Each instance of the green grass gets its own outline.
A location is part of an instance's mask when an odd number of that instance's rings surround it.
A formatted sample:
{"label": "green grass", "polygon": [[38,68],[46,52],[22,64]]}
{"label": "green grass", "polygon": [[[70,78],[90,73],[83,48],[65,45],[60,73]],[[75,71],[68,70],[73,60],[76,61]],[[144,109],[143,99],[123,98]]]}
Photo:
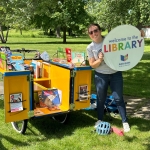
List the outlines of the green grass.
{"label": "green grass", "polygon": [[[8,42],[5,44],[1,44],[1,46],[8,46],[12,49],[23,49],[21,48],[37,50],[41,52],[46,51],[47,51],[52,59],[53,56],[56,52],[59,46],[60,47],[64,49],[64,48],[68,47],[72,49],[72,51],[79,51],[86,52],[86,48],[87,46],[91,41],[88,36],[74,38],[76,37],[71,37],[67,36],[67,43],[65,44],[62,43],[63,39],[62,38],[48,37],[43,35],[42,31],[39,30],[23,31],[23,35],[20,35],[20,31],[16,32],[15,30],[11,30],[9,34]],[[145,39],[144,55],[143,56],[141,60],[133,69],[126,71],[123,72],[124,80],[124,94],[133,96],[138,97],[150,98],[149,77],[150,79],[150,41],[149,39]],[[95,91],[95,90],[93,83],[93,79],[92,81],[92,90]],[[108,34],[105,32],[103,32],[103,36],[104,35]],[[28,54],[32,56],[35,54]],[[33,36],[30,35],[35,35]]]}
{"label": "green grass", "polygon": [[[4,123],[3,101],[0,99],[0,117],[1,121],[0,124],[1,128],[0,137],[0,149],[3,150],[31,150],[29,149],[36,150],[46,150],[44,149],[53,150],[111,150],[124,150],[128,149],[133,150],[148,150],[150,146],[150,121],[138,118],[128,118],[131,126],[131,132],[127,133],[122,137],[119,136],[113,133],[106,136],[102,136],[92,132],[94,123],[97,119],[97,115],[96,111],[92,110],[93,111],[87,111],[83,110],[72,112],[70,114],[70,118],[68,124],[61,124],[53,120],[52,120],[50,116],[38,118],[39,119],[30,119],[28,123],[28,127],[24,136],[16,132],[12,127],[10,123]],[[105,121],[111,122],[111,125],[117,127],[121,129],[122,127],[120,117],[112,117],[112,121],[110,121],[108,115],[105,115]]]}
{"label": "green grass", "polygon": [[143,97],[150,98],[150,90],[149,86],[150,72],[150,46],[145,46],[145,49],[144,54],[141,60],[133,69],[123,72],[124,78],[124,94],[129,95]]}
{"label": "green grass", "polygon": [[[94,122],[97,121],[97,114],[95,110],[89,111],[82,110],[71,112],[70,115],[70,119],[68,124],[60,124],[56,121],[52,120],[50,116],[38,118],[39,119],[30,119],[28,123],[28,127],[25,135],[18,134],[12,127],[10,123],[5,123],[4,106],[3,100],[0,100],[0,125],[1,129],[0,136],[0,150],[46,150],[44,149],[53,150],[117,150],[149,150],[150,144],[150,120],[146,120],[138,118],[129,118],[129,122],[131,126],[131,132],[127,133],[122,137],[119,136],[113,133],[109,135],[105,136],[101,136],[95,133],[91,132],[93,129]],[[58,47],[63,47],[61,48],[70,47],[74,51],[85,51],[86,47],[91,40],[87,37],[79,37],[77,38],[67,37],[67,43],[62,45],[62,39],[43,37],[43,34],[39,35],[37,31],[34,31],[34,33],[27,33],[24,36],[16,35],[16,33],[11,34],[6,44],[0,44],[2,46],[8,46],[12,49],[19,49],[23,48],[28,49],[35,49],[41,52],[46,51],[50,54],[51,58],[56,51]],[[147,39],[143,57],[139,64],[131,70],[123,72],[124,78],[124,94],[133,96],[150,98],[150,90],[149,86],[150,72],[150,43]],[[105,114],[104,120],[110,122],[112,126],[115,126],[119,128],[122,128],[121,120],[120,117],[112,117],[112,121],[109,120],[109,116]],[[92,88],[94,91],[94,86],[92,83]],[[33,34],[35,36],[30,36]]]}

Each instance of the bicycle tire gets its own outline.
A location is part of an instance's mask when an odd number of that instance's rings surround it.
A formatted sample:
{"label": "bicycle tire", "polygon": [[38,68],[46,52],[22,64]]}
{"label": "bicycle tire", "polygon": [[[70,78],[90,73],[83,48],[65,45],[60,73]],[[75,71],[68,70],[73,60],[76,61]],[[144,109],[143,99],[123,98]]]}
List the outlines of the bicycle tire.
{"label": "bicycle tire", "polygon": [[60,123],[64,124],[68,122],[70,114],[68,113],[64,114],[58,115],[52,117],[54,120],[59,122]]}
{"label": "bicycle tire", "polygon": [[27,127],[28,119],[19,121],[13,122],[11,122],[13,129],[17,131],[17,132],[21,134],[25,134]]}

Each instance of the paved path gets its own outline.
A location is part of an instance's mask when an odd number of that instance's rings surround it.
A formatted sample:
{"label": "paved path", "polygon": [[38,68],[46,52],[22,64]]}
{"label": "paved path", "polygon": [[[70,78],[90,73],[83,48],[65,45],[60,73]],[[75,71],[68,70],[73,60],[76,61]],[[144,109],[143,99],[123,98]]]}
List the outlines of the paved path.
{"label": "paved path", "polygon": [[[150,120],[150,99],[140,98],[128,96],[124,96],[124,99],[127,103],[126,107],[127,109],[127,115],[134,117],[138,117]],[[0,81],[0,94],[4,94],[3,87],[3,82]]]}
{"label": "paved path", "polygon": [[134,117],[138,117],[150,120],[150,99],[140,98],[128,96],[124,96],[124,98],[127,103],[126,107],[127,109],[127,115],[133,116]]}

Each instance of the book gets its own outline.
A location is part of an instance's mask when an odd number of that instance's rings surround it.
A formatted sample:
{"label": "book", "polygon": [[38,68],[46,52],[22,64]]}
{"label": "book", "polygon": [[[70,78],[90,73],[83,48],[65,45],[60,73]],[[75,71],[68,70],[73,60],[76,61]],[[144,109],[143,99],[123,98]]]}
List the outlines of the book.
{"label": "book", "polygon": [[22,93],[17,93],[13,94],[10,94],[10,110],[11,112],[15,112],[23,110],[22,99]]}
{"label": "book", "polygon": [[85,53],[83,52],[72,52],[72,63],[78,66],[86,65],[85,64]]}
{"label": "book", "polygon": [[12,64],[12,65],[16,71],[24,71],[25,69],[24,68],[24,64],[23,55],[21,54],[12,54],[9,59],[10,64]]}
{"label": "book", "polygon": [[41,62],[39,65],[39,78],[42,78],[43,76],[43,64]]}
{"label": "book", "polygon": [[3,60],[7,60],[7,56],[5,52],[1,52],[1,59]]}
{"label": "book", "polygon": [[[41,63],[37,61],[36,64],[36,73],[35,71],[36,78],[40,78],[40,71]],[[41,74],[42,72],[42,67],[41,69]]]}
{"label": "book", "polygon": [[50,59],[50,58],[49,54],[45,51],[39,56],[45,61],[49,61]]}
{"label": "book", "polygon": [[36,78],[36,79],[41,77],[42,75],[42,66],[41,62],[34,60],[32,60],[31,65],[33,66],[34,70],[34,78]]}
{"label": "book", "polygon": [[50,111],[51,110],[57,110],[61,109],[59,107],[60,103],[59,92],[58,94],[58,89],[51,89],[49,90],[44,90],[40,92],[38,92],[39,99],[40,105],[40,107],[48,107]]}
{"label": "book", "polygon": [[66,54],[67,62],[71,62],[72,60],[72,53],[70,48],[65,48],[66,52]]}
{"label": "book", "polygon": [[88,99],[88,86],[86,85],[82,85],[80,86],[79,87],[79,100],[84,100]]}
{"label": "book", "polygon": [[6,61],[1,58],[0,59],[0,68],[4,70],[7,70],[7,65]]}
{"label": "book", "polygon": [[0,47],[0,52],[5,54],[5,57],[2,53],[2,57],[0,57],[4,59],[2,60],[8,60],[6,59],[12,55],[12,52],[10,51],[10,47]]}
{"label": "book", "polygon": [[58,47],[57,53],[57,57],[61,59],[66,59],[65,55],[65,51],[64,53],[63,48]]}

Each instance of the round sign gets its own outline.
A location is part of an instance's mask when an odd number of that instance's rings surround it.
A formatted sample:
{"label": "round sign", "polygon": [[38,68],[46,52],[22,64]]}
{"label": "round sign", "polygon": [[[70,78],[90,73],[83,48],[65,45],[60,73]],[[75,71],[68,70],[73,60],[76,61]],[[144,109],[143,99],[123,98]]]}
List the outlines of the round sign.
{"label": "round sign", "polygon": [[141,34],[139,30],[135,27],[130,25],[123,25],[119,26],[110,31],[108,35],[105,38],[103,42],[102,51],[104,55],[104,60],[107,65],[114,70],[121,71],[123,71],[128,70],[132,68],[141,60],[144,50],[144,40],[142,36],[141,38]]}

